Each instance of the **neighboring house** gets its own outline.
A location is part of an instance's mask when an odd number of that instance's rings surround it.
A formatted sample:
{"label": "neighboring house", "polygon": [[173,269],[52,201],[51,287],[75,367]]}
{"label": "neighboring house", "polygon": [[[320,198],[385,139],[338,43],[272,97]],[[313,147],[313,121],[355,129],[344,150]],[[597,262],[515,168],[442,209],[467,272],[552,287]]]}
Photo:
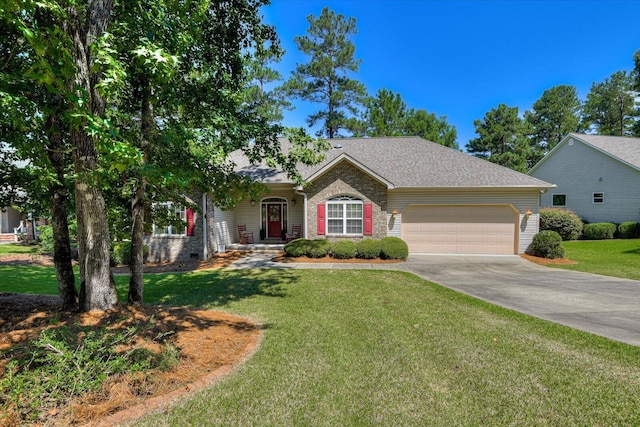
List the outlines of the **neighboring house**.
{"label": "neighboring house", "polygon": [[255,199],[241,202],[233,210],[225,211],[215,208],[213,218],[206,217],[213,224],[215,247],[239,242],[238,225],[243,225],[253,234],[256,243],[280,242],[293,225],[302,226],[302,236],[310,239],[327,238],[331,240],[373,238],[396,236],[407,241],[411,253],[513,254],[524,253],[538,229],[539,194],[554,186],[543,181],[417,137],[394,138],[334,139],[324,161],[314,167],[300,165],[299,169],[307,185],[299,187],[282,172],[263,165],[253,165],[237,151],[232,157],[237,165],[237,173],[248,175],[265,184],[271,190]]}
{"label": "neighboring house", "polygon": [[640,138],[577,134],[573,133],[568,135],[528,172],[530,176],[555,184],[556,188],[541,195],[540,205],[544,207],[556,207],[570,209],[588,222],[608,222],[621,223],[627,221],[640,222]]}
{"label": "neighboring house", "polygon": [[17,210],[11,207],[6,207],[4,208],[0,208],[0,233],[5,234],[13,234],[15,228],[19,227],[22,219],[21,213]]}

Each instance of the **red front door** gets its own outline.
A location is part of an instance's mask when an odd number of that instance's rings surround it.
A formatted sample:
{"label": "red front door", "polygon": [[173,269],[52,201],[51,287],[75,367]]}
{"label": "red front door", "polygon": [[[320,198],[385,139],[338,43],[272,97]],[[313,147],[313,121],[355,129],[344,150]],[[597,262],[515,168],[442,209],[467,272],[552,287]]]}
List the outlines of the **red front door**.
{"label": "red front door", "polygon": [[270,238],[281,239],[282,227],[282,209],[280,204],[267,204],[267,224],[268,232],[267,237]]}

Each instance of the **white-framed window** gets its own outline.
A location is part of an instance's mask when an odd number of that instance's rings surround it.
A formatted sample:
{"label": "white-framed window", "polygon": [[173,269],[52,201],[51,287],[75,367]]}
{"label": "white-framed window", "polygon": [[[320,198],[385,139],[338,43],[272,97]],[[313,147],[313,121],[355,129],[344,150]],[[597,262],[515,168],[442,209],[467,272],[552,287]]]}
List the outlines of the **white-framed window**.
{"label": "white-framed window", "polygon": [[566,207],[567,195],[565,194],[552,194],[552,206],[555,207]]}
{"label": "white-framed window", "polygon": [[364,211],[363,206],[363,201],[351,196],[340,196],[327,201],[327,234],[358,235],[363,234]]}
{"label": "white-framed window", "polygon": [[182,222],[178,225],[172,223],[165,225],[159,225],[154,223],[152,229],[152,234],[157,235],[174,235],[185,236],[187,233],[187,228],[183,225],[187,220],[186,207],[169,202],[159,204],[156,208],[157,209],[165,208],[167,210],[166,215],[168,220],[174,220],[178,219]]}
{"label": "white-framed window", "polygon": [[602,192],[594,192],[592,196],[592,203],[595,204],[603,204],[604,202],[604,193]]}

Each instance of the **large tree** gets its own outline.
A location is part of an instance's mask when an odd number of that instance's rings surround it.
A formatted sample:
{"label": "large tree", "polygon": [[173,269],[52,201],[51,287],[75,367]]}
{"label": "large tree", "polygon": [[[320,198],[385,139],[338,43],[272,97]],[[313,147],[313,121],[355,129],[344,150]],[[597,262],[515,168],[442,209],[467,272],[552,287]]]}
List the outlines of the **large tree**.
{"label": "large tree", "polygon": [[400,94],[386,89],[380,89],[375,96],[368,99],[365,104],[365,110],[357,133],[367,136],[419,136],[425,139],[453,148],[458,148],[456,128],[446,122],[446,117],[439,118],[423,109],[408,109]]}
{"label": "large tree", "polygon": [[584,106],[584,126],[593,128],[598,134],[607,135],[629,136],[633,134],[633,128],[638,119],[638,111],[635,105],[633,87],[633,78],[625,71],[619,71],[606,78],[604,82],[598,83],[593,83]]}
{"label": "large tree", "polygon": [[[64,308],[76,307],[78,295],[72,265],[68,218],[71,185],[67,177],[72,174],[72,148],[68,141],[69,123],[64,120],[68,112],[68,101],[65,96],[65,84],[63,80],[55,81],[51,75],[70,75],[70,64],[57,57],[64,51],[63,37],[53,29],[60,13],[46,7],[35,8],[31,3],[21,12],[21,25],[16,25],[14,10],[8,7],[0,18],[0,61],[3,65],[0,71],[0,126],[4,143],[9,145],[12,156],[12,174],[3,181],[5,195],[10,188],[15,203],[17,196],[29,195],[27,199],[17,201],[32,212],[42,213],[43,208],[49,209],[53,233],[53,255],[59,291]],[[37,40],[29,27],[37,28],[40,34],[48,34],[47,41]],[[17,162],[23,163],[23,167],[15,168]]]}
{"label": "large tree", "polygon": [[349,130],[353,123],[352,118],[356,113],[366,93],[364,85],[348,76],[359,69],[360,60],[355,59],[355,45],[349,38],[357,33],[355,18],[347,18],[325,7],[317,18],[312,15],[307,17],[309,24],[308,35],[295,37],[295,41],[299,49],[310,57],[307,63],[297,65],[292,77],[284,84],[284,89],[291,97],[320,104],[324,107],[308,117],[307,121],[310,128],[320,122],[322,127],[317,136],[339,137],[341,128]]}
{"label": "large tree", "polygon": [[580,131],[580,116],[582,104],[578,97],[576,87],[568,85],[559,85],[545,90],[540,98],[533,105],[531,110],[525,112],[524,117],[531,130],[531,142],[534,158],[531,160],[535,163],[558,144],[568,133]]}
{"label": "large tree", "polygon": [[394,92],[386,89],[380,89],[374,97],[370,97],[366,100],[362,123],[362,133],[367,136],[375,137],[386,136],[398,136],[405,135],[405,131],[407,116],[407,107],[400,94]]}
{"label": "large tree", "polygon": [[499,104],[499,106],[486,113],[483,119],[474,121],[475,131],[478,137],[470,140],[466,147],[468,152],[476,156],[523,173],[531,166],[530,162],[531,150],[527,137],[526,127],[523,121],[518,115],[518,107],[509,107],[504,104]]}
{"label": "large tree", "polygon": [[[255,162],[265,159],[274,165],[280,165],[295,179],[299,180],[296,164],[316,162],[318,143],[298,130],[287,131],[294,146],[287,154],[282,151],[277,137],[286,132],[258,109],[258,104],[246,101],[247,64],[254,54],[265,52],[263,43],[277,47],[274,29],[261,23],[259,9],[265,2],[258,0],[239,0],[228,2],[155,0],[128,2],[114,8],[110,0],[65,4],[52,1],[11,3],[3,12],[7,22],[20,38],[9,58],[32,58],[32,67],[24,74],[27,84],[12,88],[16,93],[2,98],[3,106],[26,96],[30,85],[35,86],[49,98],[61,100],[57,103],[35,99],[34,117],[41,118],[34,136],[53,129],[63,146],[59,153],[72,157],[75,191],[81,283],[80,307],[84,310],[105,310],[118,302],[108,260],[110,240],[104,189],[117,196],[111,200],[120,200],[127,194],[132,205],[120,211],[132,213],[131,237],[134,254],[129,300],[136,303],[142,300],[141,238],[145,222],[144,211],[153,202],[171,200],[185,202],[184,193],[196,189],[210,192],[219,206],[228,206],[248,191],[256,191],[250,179],[237,176],[227,158],[229,152],[240,148]],[[32,160],[43,155],[44,145],[33,144]],[[50,110],[59,123],[45,120]],[[21,110],[13,108],[11,118],[17,120]]]}
{"label": "large tree", "polygon": [[425,110],[421,109],[417,110],[412,109],[407,112],[404,135],[416,135],[433,142],[449,147],[458,149],[457,138],[457,132],[455,127],[447,122],[445,116],[438,117],[433,113],[429,113]]}

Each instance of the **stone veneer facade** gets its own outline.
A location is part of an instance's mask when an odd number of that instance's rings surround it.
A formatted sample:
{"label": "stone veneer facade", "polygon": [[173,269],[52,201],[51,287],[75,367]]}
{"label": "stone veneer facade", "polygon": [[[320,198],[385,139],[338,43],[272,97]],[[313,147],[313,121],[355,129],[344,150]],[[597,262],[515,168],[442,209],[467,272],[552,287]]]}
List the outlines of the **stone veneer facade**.
{"label": "stone veneer facade", "polygon": [[[304,190],[308,198],[308,238],[312,239],[326,237],[331,240],[346,238],[356,241],[364,237],[379,239],[387,235],[387,187],[348,161],[344,160],[316,179],[309,185]],[[373,204],[373,236],[355,236],[330,235],[322,236],[317,235],[317,205],[323,203],[332,198],[345,195],[352,196],[362,199],[365,204],[369,203]]]}
{"label": "stone veneer facade", "polygon": [[[203,217],[202,212],[194,209],[194,231],[192,236],[180,235],[145,235],[145,243],[149,248],[148,262],[170,262],[191,260],[195,259],[198,260],[204,258],[203,230]],[[214,254],[214,245],[213,232],[214,228],[213,219],[213,206],[209,197],[207,203],[207,219],[208,237],[207,242],[208,258]],[[202,194],[196,194],[187,198],[202,209]]]}

